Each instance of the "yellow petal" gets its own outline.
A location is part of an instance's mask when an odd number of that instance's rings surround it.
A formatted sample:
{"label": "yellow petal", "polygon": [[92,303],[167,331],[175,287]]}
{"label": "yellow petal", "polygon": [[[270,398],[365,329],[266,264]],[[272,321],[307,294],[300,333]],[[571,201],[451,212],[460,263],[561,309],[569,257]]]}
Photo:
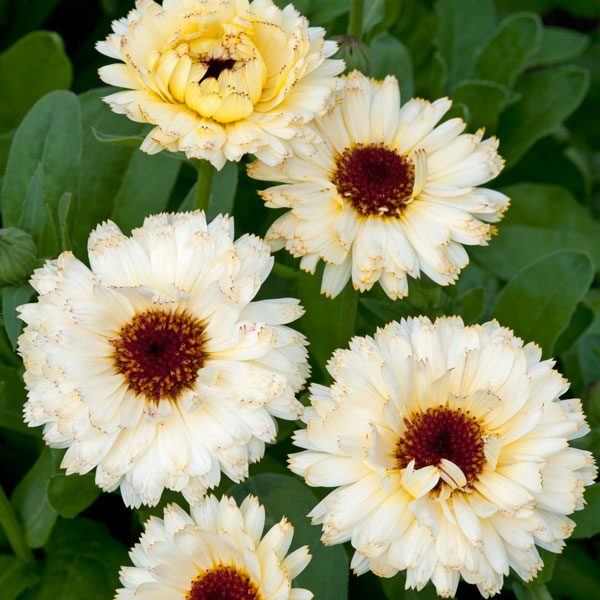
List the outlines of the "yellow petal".
{"label": "yellow petal", "polygon": [[212,116],[216,121],[223,123],[229,123],[246,117],[252,113],[254,107],[247,94],[233,92],[224,98],[219,108],[214,113]]}

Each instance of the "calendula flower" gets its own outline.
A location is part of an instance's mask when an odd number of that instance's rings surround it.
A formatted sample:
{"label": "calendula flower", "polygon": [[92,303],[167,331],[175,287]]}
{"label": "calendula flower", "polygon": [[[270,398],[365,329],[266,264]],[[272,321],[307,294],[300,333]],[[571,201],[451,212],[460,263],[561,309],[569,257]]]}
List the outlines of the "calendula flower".
{"label": "calendula flower", "polygon": [[554,361],[541,359],[541,349],[533,343],[526,344],[496,322],[465,327],[459,317],[441,318],[433,322],[423,316],[391,323],[371,337],[354,337],[348,350],[336,350],[327,368],[334,380],[332,386],[312,385],[311,407],[305,412],[306,429],[295,432],[295,444],[307,450],[290,456],[290,468],[313,486],[336,487],[309,513],[315,523],[322,523],[324,544],[351,542],[356,551],[351,564],[357,575],[368,570],[387,578],[405,569],[407,588],[422,589],[430,579],[441,597],[454,596],[460,577],[477,586],[484,598],[499,592],[510,568],[524,580],[531,580],[543,566],[537,547],[559,553],[575,525],[567,515],[582,508],[584,487],[592,484],[597,472],[590,452],[570,447],[568,441],[588,432],[579,399],[561,399],[569,384],[553,367]]}
{"label": "calendula flower", "polygon": [[302,257],[300,266],[313,273],[320,259],[325,262],[321,291],[330,296],[338,295],[350,278],[357,291],[369,290],[377,280],[390,298],[397,299],[408,294],[407,276],[418,277],[422,271],[440,286],[454,283],[469,259],[463,245],[486,245],[493,231],[489,223],[500,220],[509,203],[507,196],[490,189],[478,187],[496,176],[504,165],[497,151],[498,141],[493,138],[482,140],[483,131],[464,135],[465,123],[457,117],[437,125],[452,103],[445,97],[432,103],[421,99],[410,99],[401,109],[397,80],[392,76],[377,82],[355,71],[347,77],[336,107],[314,122],[315,132],[324,140],[310,156],[295,156],[276,166],[257,161],[248,166],[249,176],[262,180],[283,182],[260,192],[268,207],[290,209],[273,223],[266,237],[275,250],[285,247],[293,256]]}
{"label": "calendula flower", "polygon": [[293,537],[293,526],[284,518],[262,536],[266,513],[255,497],[249,495],[239,507],[232,498],[223,497],[220,501],[211,495],[191,511],[191,516],[176,504],[167,505],[164,512],[164,519],[153,517],[147,522],[139,543],[129,553],[134,566],[126,566],[121,569],[120,577],[123,588],[117,590],[116,599],[151,598],[157,600],[310,600],[314,594],[303,588],[292,588],[292,581],[307,565],[311,558],[308,547],[304,546],[287,555]]}
{"label": "calendula flower", "polygon": [[340,85],[337,76],[344,68],[343,61],[328,59],[338,49],[334,42],[324,41],[322,28],[309,28],[307,20],[290,5],[282,10],[268,0],[164,0],[162,6],[151,0],[137,0],[135,8],[126,17],[113,23],[113,33],[96,46],[100,52],[121,62],[102,67],[99,74],[103,82],[125,89],[104,98],[115,112],[125,114],[135,121],[155,124],[140,148],[151,155],[164,149],[183,152],[190,158],[206,159],[219,169],[228,160],[238,161],[245,153],[253,153],[269,164],[275,164],[290,154],[292,149],[308,151],[315,135],[305,124],[326,110],[332,93]]}
{"label": "calendula flower", "polygon": [[91,233],[88,245],[90,269],[67,251],[35,271],[30,283],[39,294],[37,302],[20,306],[20,316],[27,324],[18,344],[24,363],[28,398],[23,413],[29,426],[44,425],[44,440],[52,447],[67,449],[61,465],[69,474],[96,471],[96,484],[108,492],[120,487],[126,505],[156,504],[165,488],[181,491],[191,504],[201,500],[207,489],[218,484],[222,472],[236,482],[247,476],[249,464],[262,458],[265,445],[276,437],[275,417],[296,419],[303,409],[293,394],[302,387],[308,373],[305,337],[284,325],[298,318],[303,312],[296,299],[252,300],[271,270],[273,261],[267,243],[250,234],[233,241],[233,219],[220,216],[207,225],[202,211],[151,216],[128,238],[110,221],[99,226]]}

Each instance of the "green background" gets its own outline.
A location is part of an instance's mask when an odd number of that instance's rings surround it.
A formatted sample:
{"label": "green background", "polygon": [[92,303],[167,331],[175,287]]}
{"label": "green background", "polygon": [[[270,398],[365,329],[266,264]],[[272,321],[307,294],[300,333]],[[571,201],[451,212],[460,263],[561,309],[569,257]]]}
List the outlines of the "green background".
{"label": "green background", "polygon": [[[455,101],[449,116],[463,116],[472,131],[480,126],[498,137],[507,168],[492,185],[512,197],[512,204],[489,247],[470,249],[471,262],[456,286],[442,288],[426,280],[411,281],[409,298],[393,303],[377,288],[361,296],[357,307],[349,287],[334,302],[319,295],[319,279],[299,272],[296,260],[278,252],[274,272],[260,292],[263,297],[298,296],[308,311],[297,326],[309,336],[313,381],[327,383],[323,366],[334,348],[344,345],[352,334],[371,334],[377,325],[409,315],[461,314],[468,324],[496,317],[525,339],[537,341],[573,384],[570,394],[582,396],[593,433],[575,443],[596,453],[600,450],[600,223],[600,119],[600,0],[372,0],[365,2],[360,43],[343,37],[341,54],[350,65],[378,78],[392,72],[399,79],[404,100],[413,95],[431,99],[446,95]],[[20,416],[24,397],[21,362],[14,349],[21,326],[13,309],[33,297],[27,279],[33,267],[69,248],[84,260],[87,234],[100,220],[111,218],[127,231],[140,224],[147,213],[192,207],[196,172],[181,156],[147,156],[136,149],[147,127],[110,112],[100,99],[105,94],[96,69],[107,61],[94,50],[94,43],[108,34],[111,20],[125,15],[131,3],[119,0],[0,1],[0,170],[1,186],[0,277],[3,326],[0,330],[0,456],[2,490],[0,501],[0,597],[4,599],[108,599],[113,597],[119,565],[128,564],[127,549],[135,542],[149,513],[161,514],[161,508],[129,511],[118,493],[100,495],[91,475],[66,477],[59,468],[61,451],[45,449],[39,429],[27,429]],[[295,545],[310,543],[315,558],[297,582],[315,591],[316,600],[434,598],[432,590],[405,593],[402,574],[390,580],[348,575],[349,548],[320,546],[318,530],[304,516],[325,490],[309,489],[284,468],[294,424],[280,422],[278,439],[246,483],[229,491],[239,499],[251,490],[266,504],[269,524],[286,514],[296,526]],[[562,556],[544,555],[547,566],[535,582],[526,585],[509,579],[500,597],[524,599],[563,598],[582,600],[600,598],[600,486],[587,489],[588,508],[575,516],[578,525]],[[244,165],[229,164],[214,178],[208,213],[234,212],[237,232],[264,233],[279,212],[265,209],[256,192],[258,183],[246,177]],[[332,37],[347,34],[351,0],[297,0],[296,7]],[[480,597],[475,589],[461,583],[458,598]],[[217,493],[226,492],[231,484],[224,480]],[[166,493],[163,501],[178,499],[177,494]]]}

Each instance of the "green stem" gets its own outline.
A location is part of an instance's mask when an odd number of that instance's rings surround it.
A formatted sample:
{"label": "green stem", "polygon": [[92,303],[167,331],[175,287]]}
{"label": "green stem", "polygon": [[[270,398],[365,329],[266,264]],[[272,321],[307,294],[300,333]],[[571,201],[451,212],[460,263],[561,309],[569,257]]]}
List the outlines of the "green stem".
{"label": "green stem", "polygon": [[198,162],[197,167],[198,176],[197,177],[197,184],[195,196],[195,208],[206,211],[208,207],[211,189],[213,175],[215,170],[210,162],[203,160]]}
{"label": "green stem", "polygon": [[17,520],[16,516],[8,499],[2,487],[0,485],[0,525],[4,530],[7,538],[16,556],[22,561],[29,564],[35,564],[35,559],[31,550],[26,543],[22,530]]}
{"label": "green stem", "polygon": [[362,36],[363,22],[363,0],[352,0],[352,4],[349,21],[348,34],[360,40]]}

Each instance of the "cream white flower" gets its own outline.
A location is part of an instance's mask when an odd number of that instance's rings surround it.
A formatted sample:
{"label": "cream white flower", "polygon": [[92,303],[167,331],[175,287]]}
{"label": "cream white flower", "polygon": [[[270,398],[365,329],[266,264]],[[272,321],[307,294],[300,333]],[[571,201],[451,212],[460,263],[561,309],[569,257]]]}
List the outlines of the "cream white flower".
{"label": "cream white flower", "polygon": [[204,600],[210,598],[229,600],[310,600],[314,595],[306,589],[292,587],[292,581],[307,565],[311,558],[308,547],[304,546],[287,555],[293,537],[293,526],[284,518],[262,536],[266,513],[255,497],[249,495],[239,507],[232,498],[223,497],[220,501],[210,495],[202,503],[191,510],[191,516],[176,504],[167,505],[164,512],[164,519],[153,517],[147,522],[139,543],[129,552],[133,565],[121,568],[120,576],[123,587],[116,592],[116,600],[140,598],[158,600]]}
{"label": "cream white flower", "polygon": [[257,161],[248,166],[249,176],[262,180],[283,182],[260,193],[268,207],[290,209],[274,222],[267,235],[274,249],[285,248],[296,257],[302,257],[300,266],[313,273],[320,258],[325,261],[321,292],[336,296],[351,277],[355,290],[366,291],[378,281],[389,297],[396,299],[408,294],[407,276],[418,277],[423,272],[441,286],[454,283],[469,259],[463,245],[486,245],[494,230],[488,223],[499,221],[510,202],[506,196],[490,189],[477,187],[497,176],[504,164],[497,152],[498,141],[493,137],[482,141],[483,131],[464,135],[465,123],[457,117],[435,126],[452,105],[447,97],[431,102],[413,98],[400,108],[398,81],[391,75],[383,81],[371,80],[354,70],[347,78],[336,107],[326,115],[314,121],[315,132],[324,140],[310,156],[295,156],[276,167]]}
{"label": "cream white flower", "polygon": [[344,68],[344,61],[328,59],[337,51],[336,43],[323,40],[324,29],[309,27],[307,20],[290,5],[281,10],[270,0],[166,0],[161,5],[150,0],[138,0],[126,18],[113,22],[113,33],[96,46],[100,52],[121,62],[102,67],[99,74],[103,82],[125,89],[104,98],[114,111],[129,116],[132,120],[154,124],[142,145],[142,150],[151,154],[165,149],[184,152],[190,158],[207,159],[219,170],[227,160],[238,161],[245,153],[253,153],[269,164],[280,162],[294,150],[307,152],[312,146],[314,133],[304,125],[326,110],[333,92],[341,83],[336,77]]}
{"label": "cream white flower", "polygon": [[499,592],[510,568],[526,581],[532,579],[543,565],[536,546],[559,553],[575,525],[567,515],[583,507],[583,489],[595,479],[596,470],[591,453],[570,447],[568,441],[588,432],[579,399],[559,399],[569,384],[554,368],[551,360],[541,361],[541,349],[533,343],[525,344],[509,330],[493,322],[465,327],[459,317],[440,318],[433,322],[423,317],[389,323],[372,337],[355,337],[347,350],[336,350],[327,368],[335,382],[329,387],[312,385],[311,407],[305,410],[306,429],[295,433],[295,444],[307,450],[290,456],[290,467],[312,486],[336,487],[309,515],[324,527],[322,539],[327,545],[350,541],[356,550],[351,565],[358,575],[368,570],[387,578],[405,569],[407,587],[420,589],[431,579],[440,597],[454,596],[460,577],[478,587],[484,598]]}
{"label": "cream white flower", "polygon": [[193,504],[220,481],[221,471],[236,482],[247,476],[249,462],[256,462],[263,456],[265,445],[276,437],[275,417],[297,419],[303,408],[294,395],[303,385],[308,374],[305,337],[284,325],[298,318],[303,312],[295,298],[252,301],[273,266],[267,243],[250,234],[233,241],[233,219],[220,216],[207,225],[202,211],[151,216],[127,238],[111,221],[100,225],[90,235],[88,247],[91,270],[67,251],[35,272],[30,282],[39,294],[37,302],[19,307],[21,317],[27,324],[18,344],[24,362],[28,399],[23,413],[29,426],[44,425],[44,440],[52,447],[67,448],[62,464],[68,473],[86,473],[96,467],[96,484],[108,492],[120,486],[126,505],[156,504],[165,488],[180,491]]}

